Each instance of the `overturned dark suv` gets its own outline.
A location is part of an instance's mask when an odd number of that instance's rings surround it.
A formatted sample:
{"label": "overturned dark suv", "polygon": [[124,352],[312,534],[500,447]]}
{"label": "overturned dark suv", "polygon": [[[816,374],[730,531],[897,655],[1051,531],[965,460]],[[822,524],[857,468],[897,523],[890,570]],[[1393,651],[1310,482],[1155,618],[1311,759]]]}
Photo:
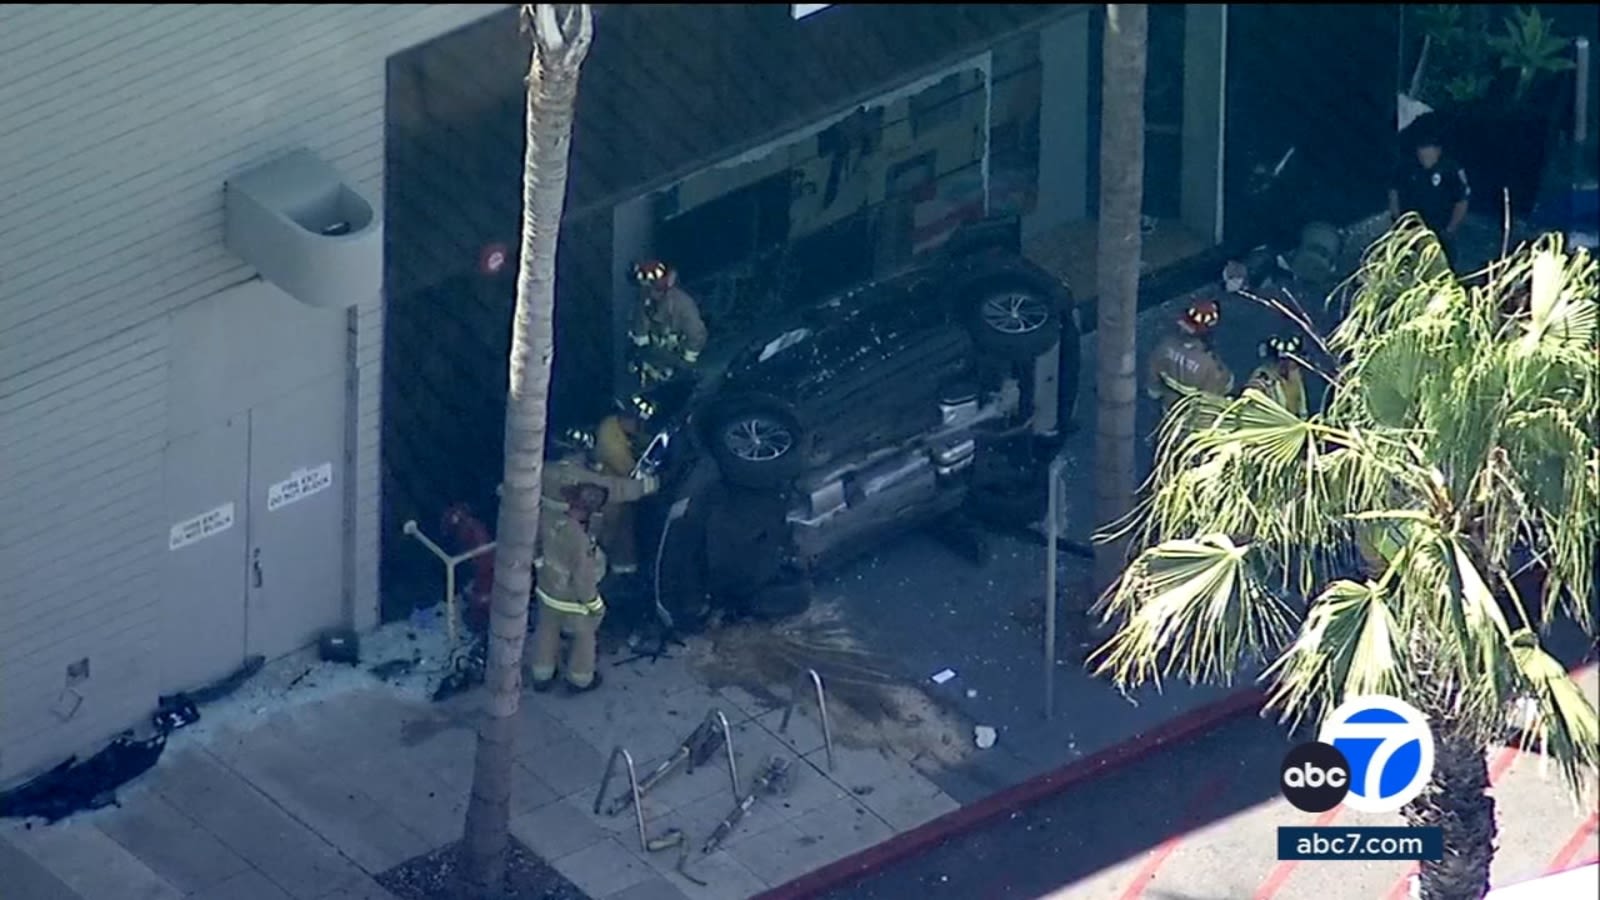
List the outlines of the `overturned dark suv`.
{"label": "overturned dark suv", "polygon": [[720,366],[709,366],[696,384],[665,385],[653,394],[655,437],[645,463],[661,476],[663,488],[641,521],[657,611],[680,629],[693,629],[714,609],[775,615],[797,612],[808,602],[810,577],[898,534],[959,513],[973,488],[974,463],[1000,441],[1035,436],[1040,413],[1064,429],[1076,398],[1079,344],[1068,286],[1020,255],[1018,222],[1011,218],[968,225],[932,259],[827,298],[764,330]]}

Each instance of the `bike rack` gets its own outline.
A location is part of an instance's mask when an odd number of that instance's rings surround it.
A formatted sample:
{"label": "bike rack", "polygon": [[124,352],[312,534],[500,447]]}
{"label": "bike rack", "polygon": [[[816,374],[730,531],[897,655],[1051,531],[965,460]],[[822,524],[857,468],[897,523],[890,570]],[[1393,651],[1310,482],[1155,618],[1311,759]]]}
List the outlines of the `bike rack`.
{"label": "bike rack", "polygon": [[[722,733],[731,790],[737,803],[742,798],[739,785],[739,778],[730,723],[720,709],[711,708],[701,721],[701,726],[711,722]],[[604,804],[605,789],[610,772],[609,766],[606,777],[602,779],[601,792],[596,801],[596,812],[600,811]],[[637,805],[637,799],[648,794],[654,788],[654,784],[648,783],[634,791],[634,805]],[[692,751],[684,760],[685,775],[692,774],[696,767]],[[614,804],[607,814],[614,815],[621,813],[621,809]],[[651,775],[645,780],[649,783]]]}
{"label": "bike rack", "polygon": [[601,804],[619,758],[624,761],[633,800],[632,805],[635,811],[639,838],[642,851],[649,852],[650,842],[647,833],[634,761],[630,753],[621,745],[617,745],[608,759],[593,808],[593,813],[598,816],[601,812]]}
{"label": "bike rack", "polygon": [[459,565],[495,549],[496,542],[492,541],[457,555],[450,555],[421,531],[415,520],[407,520],[402,527],[403,533],[416,539],[446,566],[446,580],[445,593],[449,644],[454,649],[458,643],[456,588],[456,570]]}
{"label": "bike rack", "polygon": [[[794,690],[785,706],[779,729],[780,734],[785,733],[790,722],[792,714],[800,696],[805,692],[806,680],[812,685],[824,739],[827,763],[829,771],[833,771],[835,766],[833,744],[823,682],[820,676],[815,669],[806,669],[798,687]],[[742,798],[738,798],[736,789],[736,800]]]}
{"label": "bike rack", "polygon": [[[731,729],[727,718],[720,709],[713,708],[709,710],[705,718],[710,721],[714,719],[723,734],[730,781],[730,788],[736,802],[740,801],[742,797],[739,785],[739,779]],[[686,774],[694,772],[694,762],[692,754],[686,762]]]}
{"label": "bike rack", "polygon": [[[593,815],[601,815],[607,791],[619,758],[625,763],[631,800],[635,814],[641,850],[648,853],[666,849],[685,839],[677,829],[670,829],[659,838],[652,840],[648,836],[642,802],[644,794],[640,789],[636,766],[630,752],[621,745],[617,745],[608,759],[592,808]],[[739,788],[738,773],[731,728],[725,715],[718,709],[712,708],[703,721],[714,720],[723,735],[731,789],[736,804],[743,799]],[[694,770],[692,753],[686,761],[686,774]]]}

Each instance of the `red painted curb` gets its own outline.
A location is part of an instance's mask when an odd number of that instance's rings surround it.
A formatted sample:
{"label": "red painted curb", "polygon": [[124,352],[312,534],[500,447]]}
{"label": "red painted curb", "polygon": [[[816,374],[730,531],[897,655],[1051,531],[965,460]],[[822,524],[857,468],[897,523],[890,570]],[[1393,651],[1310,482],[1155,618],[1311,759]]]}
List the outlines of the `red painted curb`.
{"label": "red painted curb", "polygon": [[1142,759],[1165,746],[1204,734],[1229,720],[1259,709],[1265,698],[1261,691],[1252,687],[1170,719],[1155,728],[1085,758],[1043,774],[958,809],[757,895],[755,900],[801,900],[839,888],[886,867],[919,854],[945,840]]}

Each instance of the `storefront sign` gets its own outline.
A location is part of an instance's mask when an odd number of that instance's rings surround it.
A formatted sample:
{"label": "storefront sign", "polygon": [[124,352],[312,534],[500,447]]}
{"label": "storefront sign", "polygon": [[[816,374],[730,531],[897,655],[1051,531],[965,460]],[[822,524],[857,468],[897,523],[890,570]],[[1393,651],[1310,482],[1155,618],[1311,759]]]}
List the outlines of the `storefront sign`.
{"label": "storefront sign", "polygon": [[793,20],[799,20],[828,8],[834,4],[791,4],[791,11]]}
{"label": "storefront sign", "polygon": [[333,465],[329,461],[313,468],[296,469],[287,480],[269,486],[267,497],[267,510],[271,512],[320,492],[330,487],[333,481]]}
{"label": "storefront sign", "polygon": [[232,527],[234,520],[234,504],[230,502],[172,526],[169,533],[169,550],[175,551],[209,537],[226,531]]}

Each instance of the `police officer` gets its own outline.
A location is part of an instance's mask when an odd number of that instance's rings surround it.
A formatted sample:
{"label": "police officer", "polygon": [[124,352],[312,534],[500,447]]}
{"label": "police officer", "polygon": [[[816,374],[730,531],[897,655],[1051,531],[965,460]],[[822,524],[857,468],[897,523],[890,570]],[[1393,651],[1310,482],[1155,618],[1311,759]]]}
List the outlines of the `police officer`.
{"label": "police officer", "polygon": [[1409,127],[1411,154],[1397,166],[1392,176],[1388,194],[1388,210],[1392,220],[1407,212],[1415,212],[1437,236],[1448,260],[1454,262],[1455,237],[1467,214],[1471,192],[1466,172],[1463,168],[1443,156],[1443,142],[1437,125],[1430,116],[1423,116]]}
{"label": "police officer", "polygon": [[554,445],[558,457],[545,467],[542,487],[539,544],[535,593],[538,609],[532,652],[528,662],[528,680],[535,691],[545,691],[554,686],[563,632],[573,636],[564,675],[567,687],[574,694],[598,688],[601,679],[596,667],[597,633],[607,609],[598,589],[607,572],[607,557],[590,532],[593,518],[615,493],[618,499],[637,499],[655,490],[653,479],[617,478],[595,470],[583,448],[569,433]]}
{"label": "police officer", "polygon": [[1271,336],[1259,345],[1258,352],[1263,361],[1251,374],[1246,383],[1247,388],[1256,388],[1295,415],[1304,419],[1308,411],[1302,370],[1296,359],[1301,353],[1301,342],[1297,335]]}
{"label": "police officer", "polygon": [[1214,300],[1204,299],[1193,302],[1177,319],[1177,331],[1166,335],[1158,342],[1148,360],[1146,394],[1166,407],[1176,401],[1178,394],[1167,383],[1167,379],[1183,386],[1221,395],[1230,394],[1234,387],[1234,374],[1211,347],[1210,335],[1220,322],[1220,309]]}
{"label": "police officer", "polygon": [[708,333],[696,301],[679,287],[676,271],[660,261],[650,260],[635,264],[633,271],[634,278],[640,289],[640,298],[630,336],[637,350],[631,367],[644,387],[676,377],[685,368],[695,366],[707,343]]}

